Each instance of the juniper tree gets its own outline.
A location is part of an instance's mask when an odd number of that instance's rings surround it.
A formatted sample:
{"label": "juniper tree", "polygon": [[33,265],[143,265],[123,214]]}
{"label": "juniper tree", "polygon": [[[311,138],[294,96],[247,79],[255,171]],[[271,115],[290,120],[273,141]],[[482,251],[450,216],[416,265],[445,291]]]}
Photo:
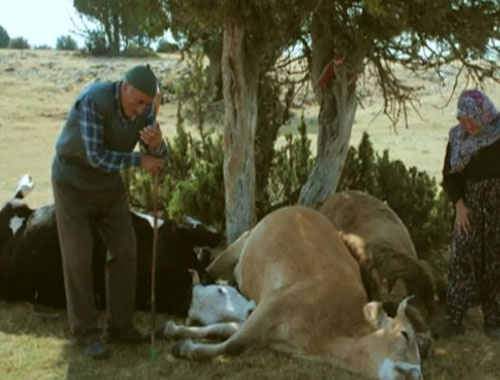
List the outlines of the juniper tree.
{"label": "juniper tree", "polygon": [[[395,123],[401,118],[407,118],[408,107],[417,107],[419,88],[409,84],[394,70],[399,66],[413,72],[433,70],[438,78],[444,79],[443,68],[452,63],[459,65],[458,72],[466,72],[475,82],[481,82],[488,78],[499,79],[497,63],[499,48],[500,3],[496,0],[391,0],[318,0],[312,14],[310,27],[311,55],[310,68],[316,95],[320,108],[318,117],[319,129],[316,161],[307,181],[300,194],[299,203],[316,208],[337,186],[347,152],[357,104],[357,80],[364,72],[374,77],[384,100],[384,112]],[[325,80],[323,89],[315,82],[326,69],[331,75],[331,81]]]}

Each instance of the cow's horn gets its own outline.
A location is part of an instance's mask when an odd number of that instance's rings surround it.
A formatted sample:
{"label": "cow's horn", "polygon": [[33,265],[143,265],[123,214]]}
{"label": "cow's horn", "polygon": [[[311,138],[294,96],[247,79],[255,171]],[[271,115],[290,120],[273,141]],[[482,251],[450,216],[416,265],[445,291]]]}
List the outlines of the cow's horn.
{"label": "cow's horn", "polygon": [[397,316],[399,317],[404,316],[406,317],[406,309],[408,302],[414,298],[416,296],[412,295],[403,299],[398,306],[397,312]]}
{"label": "cow's horn", "polygon": [[192,285],[197,285],[201,283],[200,277],[197,271],[193,269],[188,269],[188,270],[192,277]]}

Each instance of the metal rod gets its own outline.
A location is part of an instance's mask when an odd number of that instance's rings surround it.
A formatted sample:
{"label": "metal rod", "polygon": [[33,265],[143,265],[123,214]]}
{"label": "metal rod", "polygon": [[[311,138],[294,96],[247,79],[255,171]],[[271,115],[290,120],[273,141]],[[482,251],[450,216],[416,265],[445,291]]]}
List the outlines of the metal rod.
{"label": "metal rod", "polygon": [[156,281],[156,271],[157,251],[158,229],[158,173],[153,174],[153,232],[152,253],[151,276],[151,353],[152,359],[156,358],[155,342],[156,324],[156,315],[155,317],[156,309],[155,295]]}

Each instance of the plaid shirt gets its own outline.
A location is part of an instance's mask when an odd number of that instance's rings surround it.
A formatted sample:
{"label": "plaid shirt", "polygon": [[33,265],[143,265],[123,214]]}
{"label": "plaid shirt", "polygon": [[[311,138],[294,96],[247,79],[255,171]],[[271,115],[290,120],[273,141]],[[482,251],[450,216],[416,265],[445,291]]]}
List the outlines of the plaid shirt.
{"label": "plaid shirt", "polygon": [[[102,118],[97,112],[92,98],[88,96],[82,99],[80,103],[81,111],[79,115],[80,129],[83,142],[89,162],[93,166],[107,172],[115,172],[125,167],[132,166],[140,166],[141,160],[141,153],[137,152],[125,152],[109,150],[104,147],[104,128],[101,122]],[[123,128],[127,128],[131,120],[124,115],[121,109],[119,95],[120,81],[115,86],[114,91],[117,110]],[[140,139],[141,151],[145,150],[148,154],[160,157],[166,156],[167,150],[166,145],[164,141],[156,151],[150,150]],[[155,122],[154,107],[151,107],[151,112],[146,125],[151,125]]]}

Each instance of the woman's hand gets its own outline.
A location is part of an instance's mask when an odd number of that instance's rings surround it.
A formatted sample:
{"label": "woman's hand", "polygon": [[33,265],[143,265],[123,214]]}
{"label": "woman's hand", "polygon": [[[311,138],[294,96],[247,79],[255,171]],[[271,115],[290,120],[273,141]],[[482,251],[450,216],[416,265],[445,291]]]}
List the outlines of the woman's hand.
{"label": "woman's hand", "polygon": [[462,198],[455,205],[456,212],[455,223],[455,227],[458,232],[467,234],[471,232],[471,228],[469,218],[469,209],[466,205]]}

